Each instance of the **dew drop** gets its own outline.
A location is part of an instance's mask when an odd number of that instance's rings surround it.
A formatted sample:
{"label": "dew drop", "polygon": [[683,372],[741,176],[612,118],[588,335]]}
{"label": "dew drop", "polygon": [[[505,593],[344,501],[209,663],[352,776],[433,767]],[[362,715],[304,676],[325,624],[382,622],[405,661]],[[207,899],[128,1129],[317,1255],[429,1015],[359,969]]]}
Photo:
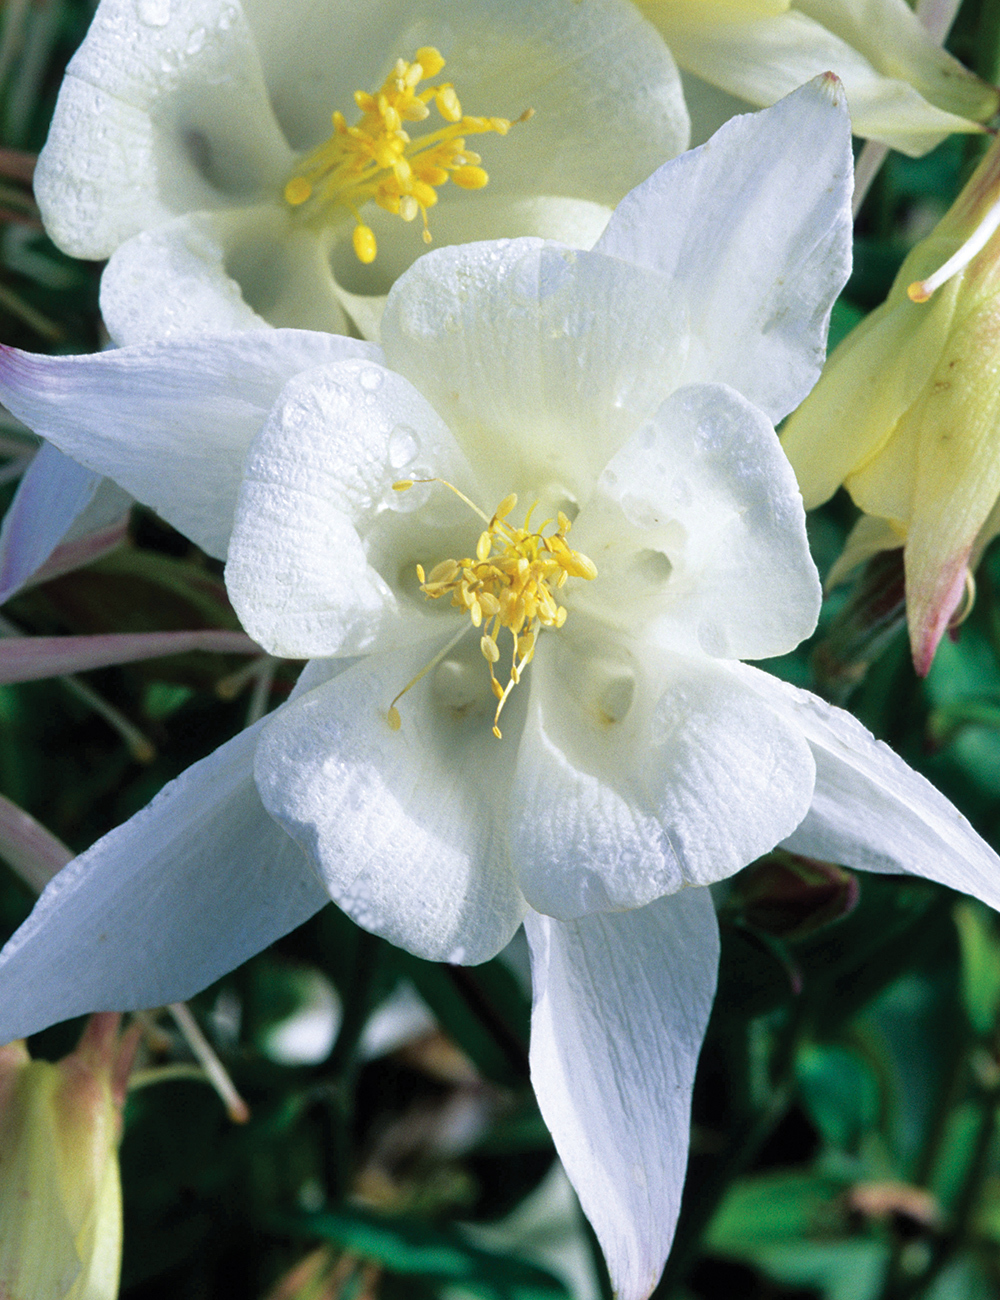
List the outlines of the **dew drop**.
{"label": "dew drop", "polygon": [[484,699],[483,681],[487,680],[479,670],[479,666],[450,658],[443,661],[436,669],[432,684],[433,697],[436,703],[452,712],[457,717],[463,717]]}
{"label": "dew drop", "polygon": [[419,441],[414,430],[406,425],[396,425],[390,435],[388,445],[388,456],[389,464],[392,469],[397,470],[408,464],[415,456],[419,449]]}
{"label": "dew drop", "polygon": [[137,14],[141,22],[154,27],[162,27],[167,25],[170,20],[171,12],[171,5],[170,0],[137,0],[136,6]]}
{"label": "dew drop", "polygon": [[190,55],[195,55],[202,49],[205,43],[206,35],[205,27],[197,27],[191,34],[186,46],[186,53]]}
{"label": "dew drop", "polygon": [[635,680],[630,674],[616,677],[607,683],[601,693],[599,703],[601,720],[609,725],[622,722],[631,709],[635,692]]}

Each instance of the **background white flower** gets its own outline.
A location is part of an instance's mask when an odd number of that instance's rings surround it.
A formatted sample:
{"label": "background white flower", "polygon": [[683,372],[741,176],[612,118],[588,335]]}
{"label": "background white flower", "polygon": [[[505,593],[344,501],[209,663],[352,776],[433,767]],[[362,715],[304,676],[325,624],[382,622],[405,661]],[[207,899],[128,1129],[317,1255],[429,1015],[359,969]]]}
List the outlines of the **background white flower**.
{"label": "background white flower", "polygon": [[[320,222],[300,219],[282,193],[300,157],[329,138],[334,110],[356,120],[355,91],[376,92],[399,57],[409,61],[422,46],[438,47],[447,63],[438,81],[453,82],[465,113],[514,118],[533,107],[536,116],[504,138],[490,134],[468,139],[491,176],[487,190],[472,194],[446,183],[430,219],[435,243],[532,233],[590,245],[617,201],[654,168],[686,147],[688,126],[677,70],[662,40],[625,0],[512,0],[501,7],[481,0],[454,5],[331,0],[321,6],[296,0],[280,6],[236,0],[102,0],[87,37],[68,68],[35,182],[48,233],[64,250],[80,257],[111,258],[102,286],[102,313],[118,343],[141,342],[183,332],[287,326],[349,332],[348,315],[365,332],[375,330],[380,299],[394,279],[424,249],[420,219],[408,224],[369,205],[380,250],[375,263],[364,268],[352,250],[353,217],[348,207]],[[403,123],[415,136],[430,128],[429,123]]]}
{"label": "background white flower", "polygon": [[952,131],[977,131],[1000,107],[1000,94],[945,51],[905,0],[635,0],[639,8],[663,34],[685,74],[685,89],[694,118],[737,112],[741,101],[766,106],[824,70],[832,70],[844,83],[854,132],[912,155],[924,154]]}

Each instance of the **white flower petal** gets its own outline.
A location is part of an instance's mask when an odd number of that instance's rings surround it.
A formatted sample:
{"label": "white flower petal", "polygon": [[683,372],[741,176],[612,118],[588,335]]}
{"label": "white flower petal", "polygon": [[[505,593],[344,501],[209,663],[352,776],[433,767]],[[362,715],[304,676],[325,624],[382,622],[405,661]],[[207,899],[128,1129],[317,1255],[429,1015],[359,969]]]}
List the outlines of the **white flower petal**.
{"label": "white flower petal", "polygon": [[[442,78],[454,83],[466,114],[515,118],[531,107],[536,116],[503,139],[486,135],[470,139],[470,147],[481,152],[493,186],[504,192],[562,194],[612,204],[663,160],[681,151],[687,144],[687,118],[676,67],[661,38],[630,4],[617,0],[511,0],[499,7],[491,0],[466,0],[459,6],[434,2],[419,7],[394,0],[333,0],[322,5],[288,4],[279,9],[258,0],[245,4],[280,121],[294,148],[313,148],[330,134],[330,113],[338,108],[351,119],[354,90],[375,91],[399,56],[408,59],[423,45],[437,46],[447,61]],[[582,148],[567,148],[568,140],[586,142]]]}
{"label": "white flower petal", "polygon": [[[507,752],[489,730],[494,703],[484,662],[471,638],[399,700],[402,727],[391,731],[386,715],[394,696],[430,662],[440,643],[366,659],[272,715],[258,748],[255,769],[264,806],[307,851],[335,901],[360,925],[424,958],[474,964],[494,956],[509,940],[523,917],[524,905],[512,874],[506,840]],[[516,745],[517,707],[508,721]]]}
{"label": "white flower petal", "polygon": [[[815,76],[832,71],[844,82],[855,132],[910,154],[923,154],[951,132],[978,129],[964,118],[928,103],[907,79],[915,70],[899,62],[900,50],[896,41],[882,37],[885,65],[896,59],[895,75],[883,75],[863,53],[806,14],[793,10],[776,16],[737,21],[684,23],[672,21],[670,2],[658,4],[657,22],[683,68],[754,104],[772,104]],[[952,59],[949,79],[954,89],[970,82],[974,88],[972,99],[961,98],[971,112],[976,105],[984,117],[990,115],[989,92]],[[878,24],[868,20],[873,40],[879,40]],[[941,77],[937,89],[947,80]]]}
{"label": "white flower petal", "polygon": [[[802,12],[857,49],[887,80],[898,78],[908,83],[938,110],[982,123],[997,111],[997,88],[989,86],[942,47],[955,13],[942,7],[923,5],[918,15],[906,0],[795,0]],[[861,102],[854,110],[852,87],[847,85],[853,115],[859,118],[867,112]],[[969,130],[969,121],[959,128]]]}
{"label": "white flower petal", "polygon": [[887,745],[877,740],[849,713],[744,664],[736,669],[739,676],[801,730],[816,760],[816,786],[811,809],[799,828],[784,843],[792,851],[870,871],[918,875],[979,898],[995,909],[1000,909],[1000,860],[960,813],[926,779],[908,767]]}
{"label": "white flower petal", "polygon": [[388,364],[411,380],[440,412],[497,502],[513,489],[529,502],[539,496],[562,493],[583,503],[610,457],[675,387],[684,364],[685,330],[670,283],[645,269],[597,255],[523,239],[435,250],[417,262],[390,294],[381,328]]}
{"label": "white flower petal", "polygon": [[768,110],[731,119],[708,143],[664,166],[622,201],[594,251],[621,258],[670,278],[670,292],[687,314],[691,339],[685,381],[726,381],[764,410],[775,424],[800,402],[814,384],[824,359],[829,312],[850,271],[852,164],[849,122],[839,86],[819,77]]}
{"label": "white flower petal", "polygon": [[125,238],[184,211],[245,204],[251,196],[279,193],[293,158],[275,122],[251,34],[236,0],[102,0],[85,41],[69,65],[35,177],[35,190],[49,234],[67,253],[97,259],[107,257]]}
{"label": "white flower petal", "polygon": [[[557,239],[573,248],[590,249],[605,230],[612,208],[583,199],[536,196],[517,198],[480,192],[468,203],[469,196],[454,187],[444,187],[441,202],[434,207],[432,232],[434,247],[505,238],[534,237]],[[362,337],[379,341],[379,324],[390,286],[427,250],[414,223],[407,224],[376,207],[364,214],[377,239],[378,257],[367,267],[359,262],[348,239],[335,244],[331,256],[339,301],[358,327]]]}
{"label": "white flower petal", "polygon": [[416,563],[430,567],[448,556],[453,530],[437,541],[433,524],[457,519],[466,522],[463,555],[472,551],[482,524],[445,486],[418,485],[408,492],[394,491],[393,481],[441,477],[470,486],[470,476],[445,425],[406,380],[372,361],[359,359],[310,371],[288,383],[247,457],[226,572],[227,587],[244,627],[272,653],[291,658],[365,653],[429,633],[423,626],[430,617],[434,636],[441,629],[419,592]]}
{"label": "white flower petal", "polygon": [[60,544],[111,525],[129,510],[130,498],[113,483],[86,469],[48,443],[43,443],[23,476],[0,529],[0,604],[4,603],[42,567]]}
{"label": "white flower petal", "polygon": [[45,890],[30,917],[0,953],[0,981],[5,992],[0,1007],[0,1039],[8,1042],[54,1022],[94,1010],[131,1010],[186,999],[311,916],[327,901],[327,894],[296,844],[265,814],[252,779],[252,758],[260,724],[235,738],[165,787],[149,806],[65,867]]}
{"label": "white flower petal", "polygon": [[4,347],[0,353],[0,397],[18,418],[89,469],[109,476],[215,556],[225,556],[245,453],[286,380],[304,369],[344,357],[376,355],[370,345],[336,336],[300,331],[268,331],[157,345],[88,355],[47,358]]}
{"label": "white flower petal", "polygon": [[765,415],[725,385],[700,384],[678,390],[611,460],[599,480],[598,490],[574,524],[572,544],[595,561],[598,579],[575,586],[566,603],[589,611],[635,636],[640,634],[682,650],[723,658],[761,658],[789,652],[814,629],[821,601],[820,583],[809,553],[802,502],[794,474]]}
{"label": "white flower petal", "polygon": [[680,1204],[688,1150],[691,1095],[697,1061],[714,997],[719,946],[710,893],[696,887],[622,915],[599,915],[564,924],[529,912],[524,922],[531,946],[534,999],[530,1056],[533,1087],[558,1152],[602,1246],[618,1300],[644,1300],[654,1288],[669,1252]]}
{"label": "white flower petal", "polygon": [[544,634],[529,672],[531,678],[527,720],[518,753],[512,793],[512,849],[525,898],[534,909],[561,919],[637,907],[688,885],[703,885],[728,877],[792,832],[806,814],[812,797],[814,769],[808,746],[796,729],[730,674],[730,664],[641,652],[630,655],[625,645],[568,625],[561,634]]}
{"label": "white flower petal", "polygon": [[253,208],[185,215],[128,239],[112,256],[101,280],[101,310],[111,335],[120,345],[154,342],[176,337],[272,327],[289,327],[347,333],[347,319],[338,299],[324,245],[312,231],[292,226],[287,212],[276,205],[260,204]]}

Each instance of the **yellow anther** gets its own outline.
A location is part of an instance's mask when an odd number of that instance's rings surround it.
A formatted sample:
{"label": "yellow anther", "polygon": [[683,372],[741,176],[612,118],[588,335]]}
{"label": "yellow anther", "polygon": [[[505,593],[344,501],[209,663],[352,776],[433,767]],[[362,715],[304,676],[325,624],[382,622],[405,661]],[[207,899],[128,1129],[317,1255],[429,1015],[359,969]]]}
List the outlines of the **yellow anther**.
{"label": "yellow anther", "polygon": [[445,61],[438,50],[433,47],[422,47],[416,51],[416,59],[423,70],[423,77],[434,77],[445,67]]}
{"label": "yellow anther", "polygon": [[435,103],[441,116],[451,123],[461,122],[462,114],[461,104],[453,87],[449,85],[441,88],[435,96]]}
{"label": "yellow anther", "polygon": [[[437,189],[451,178],[461,189],[476,190],[486,185],[489,178],[478,155],[466,149],[465,135],[488,133],[506,135],[512,123],[506,118],[465,116],[455,87],[449,82],[417,88],[442,70],[446,62],[435,47],[421,47],[411,63],[399,58],[377,95],[358,90],[353,96],[362,118],[350,128],[339,110],[332,115],[334,133],[326,142],[302,158],[284,188],[285,201],[310,221],[327,224],[351,217],[357,222],[352,245],[360,262],[369,263],[378,255],[375,237],[358,213],[369,200],[408,223],[421,216],[423,241],[432,242],[426,213],[437,201]],[[412,139],[403,125],[428,119],[433,104],[445,126]],[[532,113],[528,109],[517,121],[525,121]]]}
{"label": "yellow anther", "polygon": [[287,202],[293,206],[298,206],[306,201],[312,195],[312,185],[304,177],[295,176],[285,185],[284,196]]}
{"label": "yellow anther", "polygon": [[451,178],[455,184],[461,188],[469,190],[476,190],[485,187],[489,179],[488,174],[483,168],[476,166],[463,166],[455,169],[452,173]]}
{"label": "yellow anther", "polygon": [[[492,731],[500,739],[499,716],[511,692],[534,654],[541,628],[562,628],[567,618],[567,609],[556,602],[552,591],[562,587],[569,577],[594,578],[598,572],[590,559],[570,548],[565,540],[571,523],[561,511],[556,518],[556,531],[545,535],[550,519],[533,532],[530,521],[534,506],[528,511],[521,529],[505,521],[517,504],[516,493],[505,496],[490,519],[466,495],[445,480],[417,480],[443,483],[488,525],[478,536],[474,558],[446,559],[433,566],[428,577],[422,565],[416,567],[423,594],[431,600],[449,594],[454,607],[467,613],[474,627],[486,626],[479,647],[490,668],[491,689],[498,702]],[[501,655],[496,640],[504,627],[512,633],[513,646],[508,683],[502,687],[493,670]],[[413,479],[392,484],[399,491],[413,486]],[[418,681],[430,668],[413,680]]]}
{"label": "yellow anther", "polygon": [[374,233],[368,226],[360,224],[354,228],[352,239],[354,251],[359,261],[365,264],[370,264],[375,260],[377,253],[377,245]]}

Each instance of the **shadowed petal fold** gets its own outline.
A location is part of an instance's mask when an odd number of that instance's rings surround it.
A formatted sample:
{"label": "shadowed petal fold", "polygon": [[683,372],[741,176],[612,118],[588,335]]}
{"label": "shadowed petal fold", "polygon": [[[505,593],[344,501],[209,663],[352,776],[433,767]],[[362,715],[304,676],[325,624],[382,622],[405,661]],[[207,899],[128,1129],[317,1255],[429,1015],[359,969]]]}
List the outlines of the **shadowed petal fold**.
{"label": "shadowed petal fold", "polygon": [[592,642],[578,634],[542,645],[531,668],[534,679],[513,782],[513,851],[525,897],[535,909],[565,919],[586,913],[637,907],[691,884],[703,885],[730,876],[792,831],[806,814],[812,793],[814,769],[808,746],[796,729],[732,678],[726,665],[637,649],[633,658],[619,644]]}

